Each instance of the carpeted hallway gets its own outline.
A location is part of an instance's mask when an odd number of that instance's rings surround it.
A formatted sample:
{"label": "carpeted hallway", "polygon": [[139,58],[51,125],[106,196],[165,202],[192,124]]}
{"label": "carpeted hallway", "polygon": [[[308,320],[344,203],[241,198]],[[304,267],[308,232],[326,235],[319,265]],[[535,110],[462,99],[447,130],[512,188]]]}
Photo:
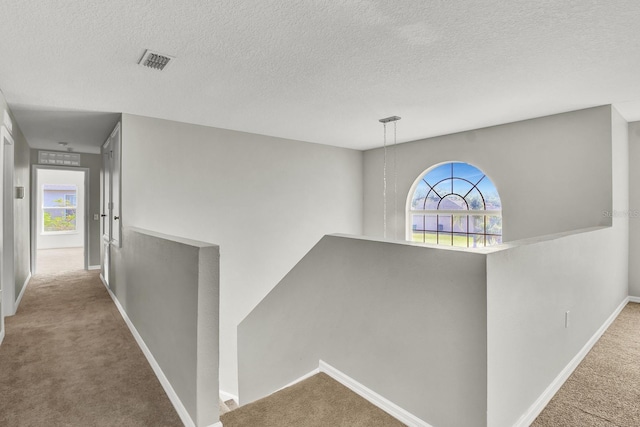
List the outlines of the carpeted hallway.
{"label": "carpeted hallway", "polygon": [[532,425],[532,427],[640,427],[640,304],[630,302],[623,310],[587,355]]}
{"label": "carpeted hallway", "polygon": [[182,426],[180,419],[101,282],[97,271],[81,271],[35,276],[31,281],[16,315],[6,318],[6,337],[0,348],[0,426]]}

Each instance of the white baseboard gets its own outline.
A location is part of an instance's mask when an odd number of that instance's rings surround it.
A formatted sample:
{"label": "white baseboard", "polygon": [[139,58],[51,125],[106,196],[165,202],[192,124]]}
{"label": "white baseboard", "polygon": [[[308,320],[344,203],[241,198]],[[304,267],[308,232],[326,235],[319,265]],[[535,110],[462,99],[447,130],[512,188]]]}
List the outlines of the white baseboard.
{"label": "white baseboard", "polygon": [[226,392],[222,390],[219,390],[220,398],[224,401],[230,400],[231,399],[235,401],[237,404],[239,401],[239,397],[230,393]]}
{"label": "white baseboard", "polygon": [[[177,412],[185,427],[195,427],[195,423],[191,418],[183,404],[155,359],[147,346],[116,297],[106,285],[104,279],[100,276],[103,283],[125,322],[148,361]],[[218,427],[215,423],[213,427]]]}
{"label": "white baseboard", "polygon": [[320,368],[317,368],[305,374],[293,381],[277,390],[278,391],[279,391],[294,385],[311,377],[314,375],[318,374],[320,372]]}
{"label": "white baseboard", "polygon": [[520,418],[514,425],[514,427],[528,427],[534,421],[565,382],[599,339],[613,322],[622,310],[630,300],[628,296],[614,311],[604,323],[569,363],[561,372],[527,411]]}
{"label": "white baseboard", "polygon": [[19,306],[24,295],[28,285],[32,276],[31,273],[29,273],[23,284],[22,290],[21,291],[15,303],[13,312],[14,314],[16,313]]}
{"label": "white baseboard", "polygon": [[[5,330],[3,327],[1,332],[0,330],[0,345],[1,345],[4,339],[5,335]],[[0,321],[2,321],[1,319]]]}
{"label": "white baseboard", "polygon": [[410,427],[432,427],[431,425],[415,416],[392,402],[343,373],[320,359],[319,364],[319,371],[325,373],[335,380],[376,406]]}
{"label": "white baseboard", "polygon": [[638,303],[640,303],[640,297],[630,296],[629,298],[629,302]]}
{"label": "white baseboard", "polygon": [[101,265],[90,265],[89,267],[88,265],[88,270],[99,270],[101,269]]}
{"label": "white baseboard", "polygon": [[223,427],[223,425],[221,421],[218,422],[213,424],[207,427]]}

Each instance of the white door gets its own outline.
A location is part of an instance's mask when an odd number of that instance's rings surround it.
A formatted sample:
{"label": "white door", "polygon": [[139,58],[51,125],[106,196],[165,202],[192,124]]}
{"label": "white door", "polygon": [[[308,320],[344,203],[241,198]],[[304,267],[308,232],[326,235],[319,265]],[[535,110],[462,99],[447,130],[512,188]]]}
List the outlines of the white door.
{"label": "white door", "polygon": [[121,142],[120,123],[118,123],[102,148],[103,163],[101,177],[102,184],[101,193],[101,218],[102,238],[101,249],[102,255],[101,270],[103,279],[108,286],[110,285],[110,273],[111,251],[113,247],[117,248],[121,246],[120,195],[120,180]]}
{"label": "white door", "polygon": [[110,244],[111,234],[110,229],[111,219],[111,157],[112,153],[111,148],[111,139],[109,138],[102,147],[102,154],[103,162],[101,170],[101,259],[101,271],[102,277],[106,284],[109,285],[110,257]]}

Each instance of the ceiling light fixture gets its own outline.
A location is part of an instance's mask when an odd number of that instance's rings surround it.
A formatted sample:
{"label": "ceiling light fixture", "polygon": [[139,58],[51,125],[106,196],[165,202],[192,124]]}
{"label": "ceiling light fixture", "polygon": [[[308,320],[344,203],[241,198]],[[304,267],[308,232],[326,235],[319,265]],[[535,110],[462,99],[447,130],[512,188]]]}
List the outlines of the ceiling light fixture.
{"label": "ceiling light fixture", "polygon": [[175,57],[169,55],[163,54],[149,50],[146,50],[142,57],[138,63],[139,65],[158,70],[162,71],[168,67],[174,61]]}
{"label": "ceiling light fixture", "polygon": [[383,170],[383,237],[387,239],[387,135],[386,124],[392,122],[394,126],[394,158],[393,162],[394,182],[394,236],[396,240],[398,239],[397,232],[397,216],[398,218],[397,209],[397,156],[396,152],[397,136],[397,121],[401,119],[401,117],[393,116],[378,120],[383,123],[384,141],[383,145],[384,149]]}
{"label": "ceiling light fixture", "polygon": [[65,147],[69,144],[66,142],[58,142],[58,145],[62,147]]}

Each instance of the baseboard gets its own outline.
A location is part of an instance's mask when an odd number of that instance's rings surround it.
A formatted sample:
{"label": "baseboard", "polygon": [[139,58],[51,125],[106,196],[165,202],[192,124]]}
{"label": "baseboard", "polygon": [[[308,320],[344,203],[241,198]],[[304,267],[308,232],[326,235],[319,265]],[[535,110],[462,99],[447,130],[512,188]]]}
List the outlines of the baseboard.
{"label": "baseboard", "polygon": [[232,399],[233,400],[237,403],[239,402],[239,397],[230,393],[226,392],[222,390],[219,390],[219,393],[222,400],[225,401]]}
{"label": "baseboard", "polygon": [[88,265],[88,270],[99,270],[101,269],[101,265],[90,265],[89,267]]}
{"label": "baseboard", "polygon": [[313,376],[314,375],[318,374],[320,372],[320,368],[317,368],[305,374],[293,381],[284,386],[277,390],[278,391],[279,391],[292,386]]}
{"label": "baseboard", "polygon": [[[186,409],[157,362],[125,311],[117,298],[108,287],[101,275],[101,279],[114,303],[135,339],[148,361],[161,384],[177,412],[185,427],[195,427],[195,423],[191,418]],[[218,427],[215,423],[213,426]]]}
{"label": "baseboard", "polygon": [[410,427],[432,427],[431,425],[415,416],[397,405],[338,370],[320,359],[319,364],[319,371],[325,373],[335,380],[376,406]]}
{"label": "baseboard", "polygon": [[223,425],[221,421],[217,422],[209,426],[206,427],[223,427]]}
{"label": "baseboard", "polygon": [[[5,335],[5,328],[1,328],[3,329],[0,332],[0,345],[1,345],[4,339]],[[1,318],[0,321],[2,321]]]}
{"label": "baseboard", "polygon": [[528,410],[520,418],[514,425],[514,427],[526,427],[530,426],[569,377],[599,339],[613,322],[622,310],[630,300],[628,296],[614,311],[604,323],[576,355],[547,388]]}
{"label": "baseboard", "polygon": [[629,297],[629,302],[638,303],[640,303],[640,297],[630,296]]}
{"label": "baseboard", "polygon": [[31,273],[29,273],[23,284],[22,290],[21,291],[15,303],[13,312],[16,313],[19,306],[24,295],[31,278],[32,277]]}

